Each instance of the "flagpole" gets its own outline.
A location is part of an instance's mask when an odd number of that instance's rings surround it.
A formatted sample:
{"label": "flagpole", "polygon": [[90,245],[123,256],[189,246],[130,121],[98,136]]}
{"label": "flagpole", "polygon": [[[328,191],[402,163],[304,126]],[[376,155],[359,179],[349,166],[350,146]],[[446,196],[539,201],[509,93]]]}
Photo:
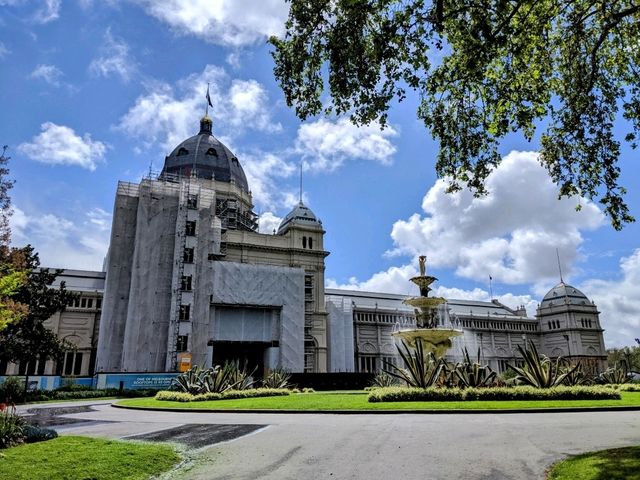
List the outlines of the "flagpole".
{"label": "flagpole", "polygon": [[210,99],[209,89],[210,87],[210,83],[208,82],[206,99],[207,99],[205,114],[205,116],[208,116],[208,110]]}

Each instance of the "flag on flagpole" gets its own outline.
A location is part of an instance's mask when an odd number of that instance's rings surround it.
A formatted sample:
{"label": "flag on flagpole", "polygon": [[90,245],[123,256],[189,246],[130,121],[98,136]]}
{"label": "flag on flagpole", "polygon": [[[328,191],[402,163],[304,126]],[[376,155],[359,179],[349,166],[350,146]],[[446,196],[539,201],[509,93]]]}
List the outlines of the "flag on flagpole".
{"label": "flag on flagpole", "polygon": [[206,96],[207,101],[209,106],[213,107],[209,91],[209,84],[208,84]]}

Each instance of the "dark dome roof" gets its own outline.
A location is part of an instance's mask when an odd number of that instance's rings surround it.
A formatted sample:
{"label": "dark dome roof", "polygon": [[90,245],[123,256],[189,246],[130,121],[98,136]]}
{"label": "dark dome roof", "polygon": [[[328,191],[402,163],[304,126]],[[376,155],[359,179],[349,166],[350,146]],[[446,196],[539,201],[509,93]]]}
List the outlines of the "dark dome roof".
{"label": "dark dome roof", "polygon": [[282,221],[278,229],[278,234],[284,233],[290,226],[296,225],[322,228],[322,223],[309,208],[300,201],[285,217]]}
{"label": "dark dome roof", "polygon": [[228,148],[212,135],[212,120],[206,115],[200,120],[200,133],[187,139],[177,146],[165,160],[161,176],[166,173],[175,174],[190,175],[194,167],[198,178],[213,179],[223,182],[234,182],[240,189],[249,192],[248,183],[244,171],[237,158]]}
{"label": "dark dome roof", "polygon": [[544,297],[541,303],[541,307],[547,307],[567,304],[574,305],[591,305],[591,303],[584,293],[572,286],[561,282],[549,291]]}

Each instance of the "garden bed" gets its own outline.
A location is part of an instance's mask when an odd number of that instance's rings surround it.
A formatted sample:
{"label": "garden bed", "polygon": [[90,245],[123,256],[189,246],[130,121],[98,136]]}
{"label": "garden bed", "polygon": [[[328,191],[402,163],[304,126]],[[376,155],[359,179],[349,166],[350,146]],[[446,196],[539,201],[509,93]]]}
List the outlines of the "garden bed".
{"label": "garden bed", "polygon": [[250,398],[231,400],[227,399],[195,402],[161,401],[151,398],[124,399],[117,402],[116,406],[131,408],[171,410],[220,411],[248,411],[297,412],[341,412],[418,411],[430,412],[449,411],[493,411],[498,410],[507,411],[536,410],[589,409],[600,408],[604,409],[627,408],[640,409],[640,392],[620,392],[621,399],[591,400],[508,400],[460,401],[378,402],[374,403],[368,402],[369,392],[360,391],[359,393],[327,392],[292,394],[287,396]]}

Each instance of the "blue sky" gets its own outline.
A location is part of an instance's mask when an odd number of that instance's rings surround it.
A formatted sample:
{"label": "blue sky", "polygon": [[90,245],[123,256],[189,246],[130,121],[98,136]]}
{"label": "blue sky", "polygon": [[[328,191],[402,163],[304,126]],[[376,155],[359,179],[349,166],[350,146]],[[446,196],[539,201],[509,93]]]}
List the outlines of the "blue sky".
{"label": "blue sky", "polygon": [[[197,133],[207,81],[212,85],[214,132],[238,157],[247,173],[263,231],[270,232],[298,199],[298,164],[304,164],[304,200],[322,220],[326,230],[327,285],[415,294],[406,279],[415,274],[417,254],[427,254],[429,271],[440,278],[438,294],[453,298],[489,299],[488,276],[494,277],[493,294],[509,306],[526,305],[530,316],[545,292],[559,280],[555,249],[559,248],[565,280],[582,290],[599,305],[607,346],[631,345],[640,332],[640,252],[638,224],[628,225],[621,233],[613,230],[596,205],[584,199],[557,200],[557,190],[536,162],[536,145],[514,135],[503,141],[504,162],[489,179],[490,195],[476,200],[467,192],[447,196],[433,169],[438,146],[415,118],[416,96],[392,108],[389,128],[382,131],[375,125],[357,128],[340,118],[314,118],[302,123],[289,111],[273,78],[267,35],[281,33],[288,6],[281,0],[165,0],[98,1],[84,0],[0,0],[0,143],[10,145],[15,214],[12,221],[15,244],[33,243],[46,266],[100,269],[108,244],[116,181],[138,181],[149,169],[160,170],[165,157],[180,140]],[[629,190],[627,198],[633,213],[640,218],[640,200],[636,186],[636,153],[624,148],[622,156],[622,182]]]}

